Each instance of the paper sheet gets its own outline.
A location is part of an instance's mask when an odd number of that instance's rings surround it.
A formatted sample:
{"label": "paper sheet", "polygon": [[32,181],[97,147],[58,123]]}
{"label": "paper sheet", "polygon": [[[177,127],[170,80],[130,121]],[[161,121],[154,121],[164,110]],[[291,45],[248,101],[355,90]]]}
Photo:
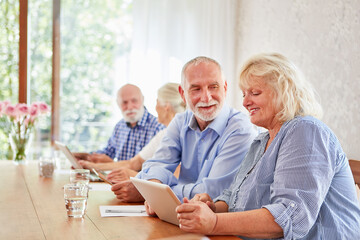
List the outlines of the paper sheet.
{"label": "paper sheet", "polygon": [[106,183],[89,183],[90,191],[111,191],[111,185],[110,185]]}
{"label": "paper sheet", "polygon": [[[148,216],[148,215],[145,210],[145,206],[143,205],[109,205],[107,206],[100,206],[100,211],[101,217],[108,217],[127,216]],[[106,212],[106,210],[115,211],[119,211],[117,212]]]}

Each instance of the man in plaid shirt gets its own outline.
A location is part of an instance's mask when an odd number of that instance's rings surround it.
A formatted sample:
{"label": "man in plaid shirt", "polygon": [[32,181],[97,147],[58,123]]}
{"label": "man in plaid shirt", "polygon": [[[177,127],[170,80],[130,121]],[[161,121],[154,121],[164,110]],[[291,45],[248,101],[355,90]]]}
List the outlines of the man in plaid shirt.
{"label": "man in plaid shirt", "polygon": [[155,134],[166,127],[159,123],[156,117],[149,113],[144,106],[144,98],[140,90],[137,86],[130,84],[126,84],[118,90],[117,97],[117,101],[118,105],[121,110],[123,117],[116,125],[112,134],[108,141],[107,146],[103,149],[90,154],[86,153],[74,153],[75,157],[82,160],[86,160],[94,162],[107,162],[131,159],[134,156],[147,144]]}

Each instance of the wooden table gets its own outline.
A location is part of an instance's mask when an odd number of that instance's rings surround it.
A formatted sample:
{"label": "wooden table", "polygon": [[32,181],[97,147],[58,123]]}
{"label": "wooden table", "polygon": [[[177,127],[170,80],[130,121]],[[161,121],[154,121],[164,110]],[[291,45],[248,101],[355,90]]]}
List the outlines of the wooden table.
{"label": "wooden table", "polygon": [[[174,225],[164,222],[157,218],[151,217],[113,217],[101,218],[99,208],[100,205],[119,205],[124,204],[117,200],[112,192],[100,191],[90,191],[86,215],[83,219],[76,219],[68,218],[66,213],[63,195],[63,185],[69,182],[69,176],[55,172],[53,178],[43,178],[38,175],[37,161],[30,161],[25,165],[16,166],[10,161],[0,159],[0,239],[107,239],[127,239],[131,240],[142,239],[207,239],[202,235],[186,233]],[[233,236],[206,236],[211,239],[239,239]]]}

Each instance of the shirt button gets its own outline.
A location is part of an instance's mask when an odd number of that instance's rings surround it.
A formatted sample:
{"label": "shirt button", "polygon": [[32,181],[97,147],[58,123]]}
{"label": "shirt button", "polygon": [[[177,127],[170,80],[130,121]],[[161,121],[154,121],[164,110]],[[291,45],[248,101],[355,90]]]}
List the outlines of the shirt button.
{"label": "shirt button", "polygon": [[295,207],[295,204],[293,203],[290,204],[291,207]]}

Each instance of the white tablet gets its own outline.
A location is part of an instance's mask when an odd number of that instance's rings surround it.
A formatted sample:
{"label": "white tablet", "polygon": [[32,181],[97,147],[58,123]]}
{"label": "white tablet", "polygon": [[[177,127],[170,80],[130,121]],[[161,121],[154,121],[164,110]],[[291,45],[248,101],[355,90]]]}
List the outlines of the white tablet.
{"label": "white tablet", "polygon": [[80,169],[84,168],[78,163],[78,161],[66,145],[60,142],[56,141],[55,140],[55,145],[63,152],[66,157],[71,163],[74,168],[79,169],[80,167]]}
{"label": "white tablet", "polygon": [[177,218],[177,214],[175,210],[176,207],[182,203],[180,201],[168,185],[163,184],[149,181],[136,178],[130,177],[130,179],[140,193],[155,212],[160,219],[167,222],[177,225],[179,225],[179,222]]}

